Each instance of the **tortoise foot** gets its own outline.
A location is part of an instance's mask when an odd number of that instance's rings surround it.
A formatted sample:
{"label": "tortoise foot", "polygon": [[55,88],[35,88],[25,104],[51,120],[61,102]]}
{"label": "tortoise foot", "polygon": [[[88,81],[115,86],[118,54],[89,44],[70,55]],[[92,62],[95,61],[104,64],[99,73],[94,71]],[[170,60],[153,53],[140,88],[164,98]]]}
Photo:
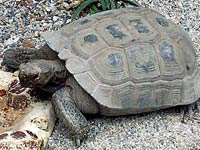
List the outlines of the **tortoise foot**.
{"label": "tortoise foot", "polygon": [[194,122],[196,121],[200,123],[200,115],[197,114],[200,114],[200,100],[198,100],[198,101],[194,103],[184,107],[185,108],[181,109],[181,122],[183,123],[187,123],[190,119],[190,121]]}
{"label": "tortoise foot", "polygon": [[76,134],[72,136],[72,140],[74,141],[76,146],[80,146],[82,142],[86,139],[87,139],[89,131],[89,127],[85,127],[87,128],[84,128],[78,131],[78,133],[74,133]]}

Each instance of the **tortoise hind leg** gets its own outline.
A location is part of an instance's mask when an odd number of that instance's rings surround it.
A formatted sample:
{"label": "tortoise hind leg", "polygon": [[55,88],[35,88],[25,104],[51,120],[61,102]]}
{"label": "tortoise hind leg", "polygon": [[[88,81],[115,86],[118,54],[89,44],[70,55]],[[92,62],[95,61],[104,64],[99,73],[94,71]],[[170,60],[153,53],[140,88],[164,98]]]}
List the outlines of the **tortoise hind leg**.
{"label": "tortoise hind leg", "polygon": [[86,119],[76,106],[71,96],[70,89],[69,87],[65,87],[61,89],[57,91],[56,91],[52,97],[52,103],[54,107],[56,114],[59,119],[67,129],[69,133],[69,137],[73,139],[78,146],[79,146],[82,140],[88,136],[89,128],[88,123]]}
{"label": "tortoise hind leg", "polygon": [[[195,120],[196,120],[200,121],[200,118],[195,116],[194,111],[195,113],[195,108],[199,114],[200,112],[200,100],[199,100],[194,103],[184,107],[185,108],[181,109],[181,116],[182,120],[181,121],[182,123],[186,123],[188,121],[186,120],[191,120],[193,122]],[[187,115],[188,113],[188,117]]]}

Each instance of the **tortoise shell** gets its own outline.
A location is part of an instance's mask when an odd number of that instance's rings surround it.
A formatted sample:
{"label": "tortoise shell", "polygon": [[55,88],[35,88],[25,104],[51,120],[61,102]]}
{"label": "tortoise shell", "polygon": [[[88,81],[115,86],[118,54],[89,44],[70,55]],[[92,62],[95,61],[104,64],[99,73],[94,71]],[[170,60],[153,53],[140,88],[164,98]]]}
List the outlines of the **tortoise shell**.
{"label": "tortoise shell", "polygon": [[103,12],[88,17],[82,18],[67,25],[55,32],[47,32],[42,35],[51,48],[56,51],[61,59],[66,61],[66,67],[75,78],[80,85],[103,107],[115,109],[134,109],[139,111],[147,109],[154,109],[179,105],[189,104],[195,102],[199,97],[200,90],[199,85],[200,78],[195,55],[195,49],[187,34],[176,25],[158,13],[148,8],[133,8],[135,7]]}

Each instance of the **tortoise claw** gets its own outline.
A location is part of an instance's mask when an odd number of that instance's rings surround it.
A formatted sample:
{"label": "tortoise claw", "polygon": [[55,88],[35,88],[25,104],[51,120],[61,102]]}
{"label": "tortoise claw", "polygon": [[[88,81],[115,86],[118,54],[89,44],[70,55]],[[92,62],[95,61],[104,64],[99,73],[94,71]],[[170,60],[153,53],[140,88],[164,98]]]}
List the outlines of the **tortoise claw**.
{"label": "tortoise claw", "polygon": [[200,101],[197,101],[196,104],[197,111],[200,113]]}
{"label": "tortoise claw", "polygon": [[200,118],[198,117],[193,116],[192,118],[195,120],[200,121]]}
{"label": "tortoise claw", "polygon": [[85,138],[86,140],[88,136],[89,128],[87,127],[83,129],[77,133],[72,137],[72,139],[75,143],[75,145],[79,147],[80,145],[81,147],[81,145]]}
{"label": "tortoise claw", "polygon": [[194,110],[196,107],[197,112],[200,113],[200,100],[199,100],[193,104],[191,104],[187,106],[182,109],[181,110],[181,119],[182,117],[181,122],[183,123],[187,123],[188,120],[192,121],[193,123],[195,120],[200,121],[200,118],[195,116],[194,115]]}

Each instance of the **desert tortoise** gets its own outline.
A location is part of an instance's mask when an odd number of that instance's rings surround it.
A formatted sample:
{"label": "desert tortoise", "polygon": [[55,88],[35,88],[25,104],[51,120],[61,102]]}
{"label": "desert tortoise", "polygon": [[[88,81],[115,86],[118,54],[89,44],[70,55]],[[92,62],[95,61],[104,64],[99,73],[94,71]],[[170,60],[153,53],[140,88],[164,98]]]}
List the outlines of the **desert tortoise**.
{"label": "desert tortoise", "polygon": [[[86,119],[82,113],[87,114],[97,114],[109,116],[125,115],[153,111],[178,105],[186,105],[194,103],[199,99],[200,90],[199,86],[200,78],[195,55],[195,49],[187,34],[172,22],[166,19],[158,13],[148,8],[136,8],[135,7],[103,12],[77,20],[67,25],[55,32],[46,32],[42,35],[46,41],[47,45],[39,50],[31,49],[25,49],[9,50],[5,53],[4,62],[7,66],[16,66],[22,62],[32,59],[36,59],[20,65],[20,72],[19,76],[22,82],[41,86],[45,85],[49,82],[58,82],[66,78],[66,86],[55,92],[52,99],[57,115],[69,130],[71,137],[75,138],[78,144],[85,136],[88,131],[88,124]],[[55,56],[55,52],[57,53],[62,62]],[[19,56],[19,58],[12,61],[15,56]],[[65,62],[65,67],[62,63]]]}

